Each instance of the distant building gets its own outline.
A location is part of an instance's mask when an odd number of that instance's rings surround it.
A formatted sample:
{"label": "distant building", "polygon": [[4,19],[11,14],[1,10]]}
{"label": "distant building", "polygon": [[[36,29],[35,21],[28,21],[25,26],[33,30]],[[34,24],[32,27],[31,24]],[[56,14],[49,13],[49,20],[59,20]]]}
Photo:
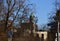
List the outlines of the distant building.
{"label": "distant building", "polygon": [[48,35],[47,37],[48,33],[47,31],[39,31],[35,33],[39,34],[40,39],[41,37],[40,41],[42,41],[43,38],[43,41],[47,41],[47,39]]}

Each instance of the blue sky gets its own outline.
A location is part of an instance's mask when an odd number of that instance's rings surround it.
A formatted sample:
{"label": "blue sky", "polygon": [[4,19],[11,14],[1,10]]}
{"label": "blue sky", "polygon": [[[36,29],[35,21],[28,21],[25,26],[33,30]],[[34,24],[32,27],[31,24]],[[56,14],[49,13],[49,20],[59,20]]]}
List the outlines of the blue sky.
{"label": "blue sky", "polygon": [[38,25],[47,24],[48,22],[49,12],[50,14],[52,10],[53,12],[55,8],[54,9],[55,4],[54,6],[55,0],[30,0],[30,4],[31,3],[35,4],[36,11],[36,15],[38,18]]}

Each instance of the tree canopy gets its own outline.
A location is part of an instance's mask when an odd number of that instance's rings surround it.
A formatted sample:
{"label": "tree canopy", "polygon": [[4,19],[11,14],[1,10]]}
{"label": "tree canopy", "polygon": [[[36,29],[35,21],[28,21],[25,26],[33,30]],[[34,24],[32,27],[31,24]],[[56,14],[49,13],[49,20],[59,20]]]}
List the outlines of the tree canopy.
{"label": "tree canopy", "polygon": [[2,0],[4,1],[0,2],[1,3],[0,10],[0,21],[4,21],[6,26],[4,27],[7,28],[13,26],[21,27],[20,26],[20,24],[23,22],[28,22],[29,20],[29,18],[32,12],[35,12],[33,11],[34,7],[33,9],[33,4],[29,3],[28,4],[28,0]]}

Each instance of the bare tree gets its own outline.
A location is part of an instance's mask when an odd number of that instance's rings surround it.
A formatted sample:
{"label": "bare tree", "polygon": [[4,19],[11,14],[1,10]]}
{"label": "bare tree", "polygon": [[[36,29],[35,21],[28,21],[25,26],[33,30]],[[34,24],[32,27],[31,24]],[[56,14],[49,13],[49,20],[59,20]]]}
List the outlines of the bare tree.
{"label": "bare tree", "polygon": [[26,22],[30,19],[29,18],[30,14],[34,11],[31,11],[34,9],[29,7],[31,6],[34,7],[30,4],[25,2],[28,0],[3,0],[4,2],[2,7],[4,8],[2,9],[0,9],[1,10],[0,17],[1,19],[5,21],[5,30],[13,25],[18,23],[19,26],[21,22],[22,24],[23,21]]}

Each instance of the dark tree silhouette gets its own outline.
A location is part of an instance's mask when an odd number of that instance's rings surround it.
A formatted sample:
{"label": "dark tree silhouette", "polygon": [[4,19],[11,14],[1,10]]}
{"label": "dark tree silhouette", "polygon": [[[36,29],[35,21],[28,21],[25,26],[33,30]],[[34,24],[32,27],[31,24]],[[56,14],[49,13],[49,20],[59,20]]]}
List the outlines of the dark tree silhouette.
{"label": "dark tree silhouette", "polygon": [[[25,2],[29,0],[3,0],[3,3],[0,4],[4,4],[0,6],[1,10],[0,8],[0,18],[1,22],[3,19],[5,22],[5,30],[10,27],[14,25],[14,26],[18,25],[16,26],[21,26],[19,25],[23,22],[28,22],[29,21],[29,17],[31,13],[32,13],[34,8],[33,9],[33,4],[31,4]],[[31,8],[30,9],[30,7],[31,7]]]}

